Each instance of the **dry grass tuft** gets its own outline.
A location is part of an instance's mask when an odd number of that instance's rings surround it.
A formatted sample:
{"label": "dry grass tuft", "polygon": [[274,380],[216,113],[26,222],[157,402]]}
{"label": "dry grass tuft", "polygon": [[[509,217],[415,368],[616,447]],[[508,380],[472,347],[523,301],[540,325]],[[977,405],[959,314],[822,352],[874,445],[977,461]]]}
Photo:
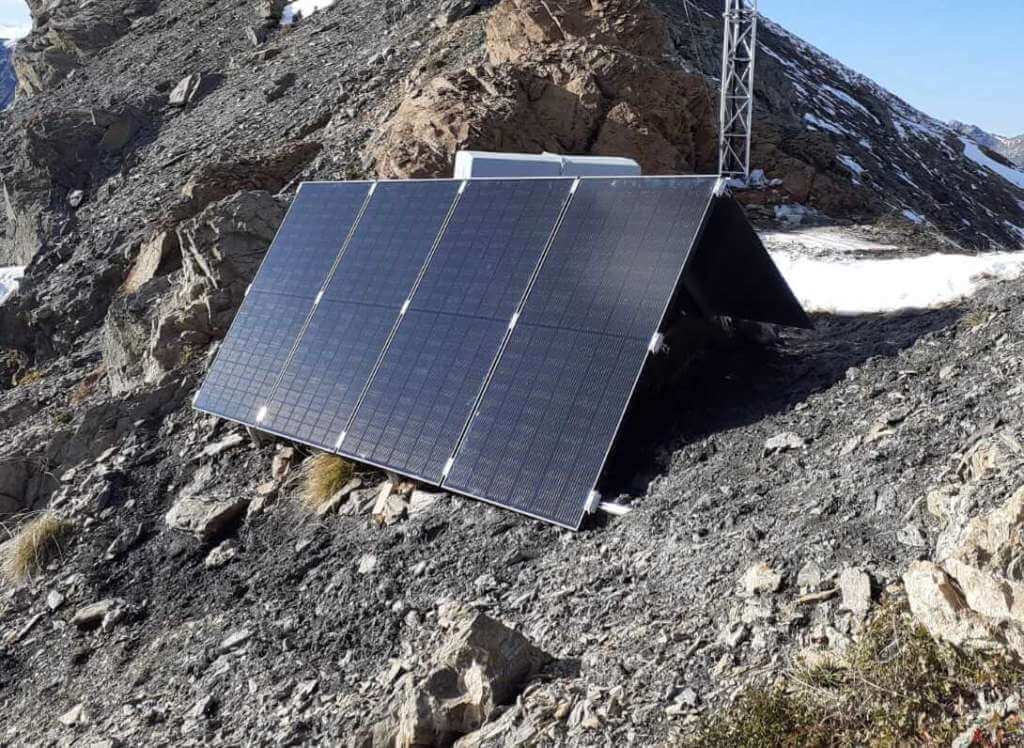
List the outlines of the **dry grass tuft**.
{"label": "dry grass tuft", "polygon": [[102,364],[84,376],[69,396],[69,404],[72,406],[77,406],[89,399],[94,394],[106,375],[106,367]]}
{"label": "dry grass tuft", "polygon": [[338,456],[327,453],[318,453],[307,461],[303,466],[303,486],[302,499],[304,504],[310,509],[315,511],[326,502],[352,478],[354,470],[352,463]]}
{"label": "dry grass tuft", "polygon": [[4,578],[13,582],[21,581],[38,573],[53,559],[63,552],[63,544],[70,534],[73,526],[68,522],[46,512],[23,525],[18,532],[5,547],[2,570]]}
{"label": "dry grass tuft", "polygon": [[[1000,657],[969,655],[932,639],[926,631],[913,622],[904,600],[889,602],[867,626],[842,662],[832,665],[797,669],[789,674],[784,685],[765,689],[749,688],[731,706],[709,718],[684,746],[778,746],[947,745],[966,728],[969,718],[981,708],[979,693],[990,703],[1014,693],[1024,674],[1022,667]],[[1011,720],[996,727],[1001,734],[1021,737],[1019,721]]]}
{"label": "dry grass tuft", "polygon": [[34,384],[41,381],[43,378],[42,372],[37,369],[31,369],[13,381],[14,386],[26,386]]}

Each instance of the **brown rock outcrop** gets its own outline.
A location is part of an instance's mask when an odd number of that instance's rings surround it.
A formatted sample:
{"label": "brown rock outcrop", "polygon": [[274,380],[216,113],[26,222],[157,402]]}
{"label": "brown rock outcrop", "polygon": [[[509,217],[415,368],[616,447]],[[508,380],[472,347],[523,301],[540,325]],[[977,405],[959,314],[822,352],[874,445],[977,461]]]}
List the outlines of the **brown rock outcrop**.
{"label": "brown rock outcrop", "polygon": [[1020,542],[1024,536],[1024,487],[1012,495],[1003,506],[984,516],[972,520],[954,552],[939,564],[928,561],[917,561],[903,577],[911,609],[915,617],[935,637],[971,651],[1001,650],[1024,661],[1024,575],[1021,570]]}
{"label": "brown rock outcrop", "polygon": [[703,78],[679,71],[661,60],[667,37],[661,17],[643,0],[540,2],[536,0],[504,0],[493,11],[487,25],[488,63],[414,85],[387,127],[384,138],[374,152],[379,175],[390,178],[448,176],[456,150],[470,149],[628,156],[637,160],[647,174],[674,173],[713,169],[715,154],[715,134],[712,124],[712,98]]}

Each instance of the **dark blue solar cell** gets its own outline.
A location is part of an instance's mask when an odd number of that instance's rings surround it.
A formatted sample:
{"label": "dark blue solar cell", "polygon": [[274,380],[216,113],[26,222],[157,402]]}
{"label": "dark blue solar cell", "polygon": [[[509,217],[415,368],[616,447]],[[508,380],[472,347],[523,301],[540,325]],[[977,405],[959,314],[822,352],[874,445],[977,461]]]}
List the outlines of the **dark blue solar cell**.
{"label": "dark blue solar cell", "polygon": [[286,217],[252,285],[254,290],[299,296],[312,300],[321,289],[368,195],[371,185],[364,182],[346,183],[308,183],[301,186]]}
{"label": "dark blue solar cell", "polygon": [[520,324],[511,337],[444,485],[454,490],[574,529],[579,525],[587,497],[595,485],[608,450],[634,386],[647,345],[629,338]]}
{"label": "dark blue solar cell", "polygon": [[472,181],[466,188],[393,339],[349,427],[340,451],[353,457],[436,483],[440,482],[445,465],[453,453],[518,306],[550,238],[573,180]]}
{"label": "dark blue solar cell", "polygon": [[266,416],[261,426],[273,432],[328,449],[334,449],[349,420],[420,273],[457,195],[460,183],[453,181],[409,181],[378,183],[305,331],[298,343],[276,389],[268,399]]}
{"label": "dark blue solar cell", "polygon": [[325,300],[319,305],[276,389],[268,399],[267,412],[260,427],[312,445],[333,450],[393,328],[397,313],[394,308]]}
{"label": "dark blue solar cell", "polygon": [[414,310],[405,314],[386,356],[356,414],[340,451],[345,455],[439,484],[445,464],[450,457],[481,389],[484,377],[498,353],[507,326],[506,322],[441,313]]}
{"label": "dark blue solar cell", "polygon": [[195,406],[201,410],[249,425],[255,425],[259,409],[272,390],[282,366],[308,315],[310,302],[301,298],[251,290],[245,299],[196,397]]}
{"label": "dark blue solar cell", "polygon": [[513,330],[460,445],[445,487],[572,528],[578,527],[646,357],[649,342],[659,326],[710,203],[717,179],[707,178],[607,178],[582,180],[570,203],[525,304],[521,322]]}
{"label": "dark blue solar cell", "polygon": [[325,291],[325,299],[400,307],[408,297],[458,192],[461,182],[449,180],[437,181],[399,181],[378,183],[358,227]]}
{"label": "dark blue solar cell", "polygon": [[521,302],[526,286],[549,239],[560,211],[568,196],[573,182],[567,179],[470,182],[464,192],[426,273],[412,301],[412,308],[495,319],[508,320]]}
{"label": "dark blue solar cell", "polygon": [[678,279],[684,259],[698,231],[717,183],[715,177],[583,179],[546,259],[523,315],[525,322],[567,329],[649,337],[656,329]]}

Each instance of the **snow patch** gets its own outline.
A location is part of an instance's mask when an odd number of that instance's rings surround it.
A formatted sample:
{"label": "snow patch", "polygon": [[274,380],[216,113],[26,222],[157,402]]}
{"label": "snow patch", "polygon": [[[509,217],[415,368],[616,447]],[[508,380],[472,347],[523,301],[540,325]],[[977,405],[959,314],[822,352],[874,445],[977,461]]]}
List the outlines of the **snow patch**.
{"label": "snow patch", "polygon": [[25,268],[18,266],[11,266],[9,267],[0,267],[0,304],[16,291],[19,285],[20,279],[23,277]]}
{"label": "snow patch", "polygon": [[971,295],[988,283],[998,280],[1020,278],[1024,273],[1024,257],[1019,253],[996,253],[976,256],[936,254],[919,257],[891,259],[857,259],[846,257],[815,257],[787,250],[777,250],[770,254],[798,298],[808,311],[854,314],[882,313],[910,309],[936,308],[948,305]]}
{"label": "snow patch", "polygon": [[837,124],[822,119],[811,113],[807,113],[802,117],[808,126],[832,132],[839,135],[849,135],[849,131]]}
{"label": "snow patch", "polygon": [[882,125],[876,116],[867,109],[862,103],[846,92],[826,84],[821,87],[830,93],[835,97],[873,119],[877,124]]}
{"label": "snow patch", "polygon": [[337,0],[296,0],[285,7],[282,17],[282,25],[293,25],[298,18],[307,18],[315,12],[331,7]]}
{"label": "snow patch", "polygon": [[838,161],[849,170],[858,176],[861,176],[865,170],[852,156],[842,154],[837,157]]}
{"label": "snow patch", "polygon": [[916,224],[920,225],[925,223],[926,219],[920,214],[910,209],[904,209],[901,214],[910,221]]}
{"label": "snow patch", "polygon": [[965,138],[960,138],[965,148],[964,155],[975,163],[988,169],[1005,179],[1019,188],[1024,189],[1024,170],[1017,169],[1006,166],[987,156],[976,143]]}

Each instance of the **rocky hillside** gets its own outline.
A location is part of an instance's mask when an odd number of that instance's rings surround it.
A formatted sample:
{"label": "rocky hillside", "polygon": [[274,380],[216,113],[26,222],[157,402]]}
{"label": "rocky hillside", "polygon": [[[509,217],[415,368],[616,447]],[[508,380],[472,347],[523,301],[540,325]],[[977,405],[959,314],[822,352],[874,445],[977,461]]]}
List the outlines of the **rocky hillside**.
{"label": "rocky hillside", "polygon": [[13,100],[17,86],[17,82],[11,59],[13,52],[13,41],[0,37],[0,110],[6,108]]}
{"label": "rocky hillside", "polygon": [[[31,1],[35,30],[15,51],[19,97],[0,117],[0,265],[28,264],[20,290],[0,306],[0,556],[0,683],[5,743],[431,745],[649,745],[683,740],[751,684],[775,681],[799,656],[842,656],[883,601],[901,596],[938,638],[1018,654],[1022,614],[992,607],[991,588],[1020,579],[1010,542],[1021,531],[1010,501],[1007,537],[971,538],[970,522],[1005,504],[1023,480],[1024,285],[1010,282],[944,309],[892,315],[818,316],[816,331],[771,333],[682,323],[669,336],[673,358],[661,359],[615,451],[601,491],[635,508],[625,518],[595,518],[577,535],[363,468],[330,460],[196,413],[188,405],[300,180],[445,174],[458,147],[632,154],[651,172],[708,170],[714,167],[714,68],[721,20],[710,4],[512,0],[345,0],[284,28],[281,2],[101,0],[78,4]],[[959,136],[779,29],[768,24],[759,94],[757,161],[774,181],[743,194],[757,216],[788,208],[911,228],[910,238],[980,248],[1017,246],[1024,194],[996,171],[965,157]],[[985,716],[991,695],[972,690],[941,711],[958,730]],[[911,719],[900,738],[931,729]]]}
{"label": "rocky hillside", "polygon": [[953,122],[949,125],[957,132],[973,140],[980,145],[1003,156],[1011,162],[1019,166],[1024,166],[1024,134],[1014,137],[998,135],[988,132],[974,125],[970,125],[958,122]]}

